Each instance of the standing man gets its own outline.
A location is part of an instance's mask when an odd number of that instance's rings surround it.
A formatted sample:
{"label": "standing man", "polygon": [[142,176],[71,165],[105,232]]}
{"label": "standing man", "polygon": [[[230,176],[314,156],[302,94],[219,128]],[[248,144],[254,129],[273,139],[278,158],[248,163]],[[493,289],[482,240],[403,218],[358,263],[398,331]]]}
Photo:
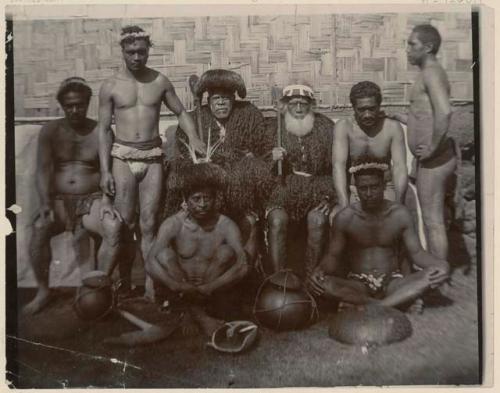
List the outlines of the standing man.
{"label": "standing man", "polygon": [[[122,29],[120,40],[125,67],[102,85],[99,97],[99,124],[101,175],[101,187],[104,193],[114,196],[114,204],[126,223],[125,234],[121,246],[128,251],[123,254],[133,258],[135,253],[133,237],[136,207],[138,202],[142,257],[145,261],[156,231],[159,206],[163,185],[162,141],[159,135],[159,115],[162,102],[177,115],[179,122],[188,135],[190,145],[197,151],[204,151],[204,146],[195,136],[195,125],[177,96],[171,83],[164,75],[146,66],[151,43],[149,35],[139,26],[127,26]],[[145,297],[154,298],[152,282],[147,276]],[[113,115],[116,126],[116,137],[110,128]],[[130,271],[133,260],[124,262]]]}
{"label": "standing man", "polygon": [[[352,168],[360,201],[352,204],[338,213],[335,217],[328,252],[308,280],[309,287],[315,295],[338,299],[349,304],[376,304],[393,307],[405,305],[422,295],[427,289],[439,287],[449,276],[449,265],[447,261],[438,258],[422,249],[415,231],[412,218],[407,208],[400,203],[384,199],[384,173],[389,167],[383,162],[362,162]],[[408,274],[403,271],[398,253],[399,244],[403,242],[410,258],[421,270]]]}
{"label": "standing man", "polygon": [[350,119],[345,119],[338,121],[335,127],[333,150],[334,182],[338,200],[338,211],[350,204],[349,185],[347,170],[350,162],[356,161],[365,156],[383,160],[390,164],[392,158],[392,169],[385,174],[386,180],[386,198],[404,203],[408,180],[405,145],[403,131],[399,122],[386,118],[380,107],[382,100],[382,95],[379,86],[369,81],[362,81],[353,86],[350,93],[350,99],[354,112],[354,117]]}
{"label": "standing man", "polygon": [[448,254],[448,243],[445,224],[444,209],[445,195],[447,184],[452,180],[457,164],[457,159],[453,139],[448,136],[451,114],[450,97],[450,88],[446,73],[435,57],[442,41],[438,30],[430,25],[418,25],[413,30],[408,40],[407,55],[410,63],[419,67],[421,72],[414,84],[410,96],[410,107],[408,115],[399,114],[392,117],[407,125],[409,148],[417,160],[416,187],[421,208],[425,234],[429,250],[435,256],[442,259],[446,259]]}
{"label": "standing man", "polygon": [[[328,237],[330,207],[334,202],[334,188],[332,180],[332,146],[334,122],[327,117],[313,111],[314,99],[313,89],[306,85],[291,85],[284,88],[280,105],[284,128],[280,147],[272,148],[273,162],[282,161],[282,178],[277,181],[275,189],[266,203],[268,251],[273,270],[277,271],[286,267],[288,234],[289,224],[307,222],[307,240],[305,270],[309,274],[319,261]],[[269,131],[275,141],[277,127],[275,123]]]}
{"label": "standing man", "polygon": [[[92,91],[83,78],[72,77],[63,81],[57,93],[57,99],[65,114],[64,118],[51,121],[41,128],[38,144],[36,185],[40,202],[40,208],[33,225],[33,232],[30,244],[30,259],[38,286],[38,290],[34,299],[24,307],[23,312],[27,314],[34,314],[47,305],[51,298],[51,292],[49,288],[49,268],[52,258],[50,240],[55,236],[65,231],[73,231],[76,260],[81,263],[90,256],[89,233],[99,245],[97,253],[98,269],[111,274],[115,265],[119,245],[120,217],[114,209],[107,195],[102,193],[99,188],[100,173],[99,168],[99,140],[95,121],[86,117]],[[96,270],[95,266],[80,265],[82,271]]]}

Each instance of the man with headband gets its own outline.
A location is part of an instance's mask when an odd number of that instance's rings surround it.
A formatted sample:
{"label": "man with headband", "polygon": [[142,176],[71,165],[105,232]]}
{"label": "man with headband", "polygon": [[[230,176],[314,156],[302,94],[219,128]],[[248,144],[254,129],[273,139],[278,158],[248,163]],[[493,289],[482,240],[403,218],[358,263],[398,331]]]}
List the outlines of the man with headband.
{"label": "man with headband", "polygon": [[388,163],[392,162],[391,170],[386,173],[386,186],[385,195],[389,199],[404,203],[408,180],[406,161],[406,154],[403,130],[399,122],[386,118],[380,107],[382,100],[382,95],[379,86],[369,81],[364,81],[356,84],[351,88],[350,99],[354,113],[353,118],[342,119],[336,122],[333,153],[334,159],[334,182],[338,200],[337,210],[344,208],[353,200],[357,199],[354,186],[350,197],[349,179],[346,172],[350,162],[355,161],[361,157],[367,155],[384,160]]}
{"label": "man with headband", "polygon": [[[138,204],[142,255],[145,260],[153,239],[157,225],[157,217],[163,185],[163,155],[161,147],[162,143],[159,133],[159,115],[162,102],[177,115],[179,122],[188,135],[190,145],[197,151],[204,151],[204,146],[196,136],[193,122],[175,93],[174,88],[166,76],[146,66],[151,43],[149,35],[139,26],[127,26],[122,29],[120,40],[125,67],[102,85],[99,97],[99,123],[101,174],[101,187],[106,194],[114,197],[115,206],[122,216],[127,226],[121,246],[127,250],[122,255],[135,256],[135,245],[133,241],[136,208]],[[152,281],[146,278],[146,297],[154,298]],[[116,136],[110,128],[113,115],[116,126]],[[122,262],[131,269],[132,260]]]}
{"label": "man with headband", "polygon": [[[349,171],[354,175],[355,183],[360,201],[352,204],[339,212],[335,217],[328,251],[322,261],[308,280],[308,286],[315,295],[339,300],[352,304],[376,304],[393,307],[408,305],[429,289],[438,287],[447,280],[449,273],[449,265],[447,261],[438,258],[423,250],[418,239],[410,212],[404,205],[384,198],[384,173],[389,167],[383,160],[377,161],[363,156]],[[398,257],[398,245],[402,241],[406,247],[409,259],[423,270],[412,273],[405,270]]]}
{"label": "man with headband", "polygon": [[[36,185],[40,201],[40,208],[34,222],[30,248],[31,262],[38,286],[38,290],[34,299],[24,307],[24,313],[31,314],[38,312],[49,302],[51,293],[49,286],[49,267],[52,258],[50,244],[51,238],[65,231],[73,231],[76,256],[77,261],[81,263],[90,255],[89,233],[99,245],[97,253],[98,269],[111,274],[116,261],[121,223],[119,215],[113,208],[110,199],[99,190],[100,173],[99,166],[99,140],[95,121],[86,117],[92,91],[83,78],[71,77],[62,82],[57,94],[57,99],[65,114],[64,118],[51,121],[43,126],[39,136],[37,162]],[[82,272],[95,270],[95,266],[85,266],[80,264]]]}
{"label": "man with headband", "polygon": [[[324,115],[313,112],[314,92],[308,85],[291,85],[284,88],[278,116],[282,116],[283,129],[281,141],[281,146],[272,149],[272,158],[275,163],[273,171],[277,175],[277,161],[282,161],[282,177],[276,177],[276,187],[266,203],[268,253],[273,270],[277,271],[286,267],[290,224],[295,224],[295,228],[307,226],[307,242],[304,268],[308,274],[319,262],[327,240],[329,227],[328,218],[330,209],[334,202],[334,190],[332,178],[332,145],[334,122]],[[277,125],[276,120],[269,130],[275,147]]]}

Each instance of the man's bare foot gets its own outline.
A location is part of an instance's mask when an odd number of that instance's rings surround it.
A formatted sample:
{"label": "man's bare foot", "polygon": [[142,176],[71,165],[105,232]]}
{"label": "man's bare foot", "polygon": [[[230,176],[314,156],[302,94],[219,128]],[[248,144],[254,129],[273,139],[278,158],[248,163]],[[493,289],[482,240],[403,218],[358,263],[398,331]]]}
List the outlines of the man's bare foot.
{"label": "man's bare foot", "polygon": [[407,312],[411,314],[422,314],[423,312],[424,307],[424,303],[422,299],[418,298],[409,306]]}
{"label": "man's bare foot", "polygon": [[50,289],[39,289],[34,299],[24,306],[22,310],[22,315],[34,315],[40,311],[49,304],[52,299],[52,293]]}
{"label": "man's bare foot", "polygon": [[196,322],[205,334],[206,336],[211,337],[214,331],[216,330],[224,324],[224,321],[211,317],[199,306],[190,306],[190,313],[195,322]]}

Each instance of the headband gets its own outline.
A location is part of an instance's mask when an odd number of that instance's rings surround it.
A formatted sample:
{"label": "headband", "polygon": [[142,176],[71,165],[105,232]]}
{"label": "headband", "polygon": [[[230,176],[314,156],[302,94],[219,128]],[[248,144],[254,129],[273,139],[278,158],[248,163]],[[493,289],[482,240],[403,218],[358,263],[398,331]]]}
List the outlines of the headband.
{"label": "headband", "polygon": [[149,38],[150,36],[149,34],[143,31],[139,32],[129,32],[120,34],[120,43],[130,38],[137,39],[145,38]]}
{"label": "headband", "polygon": [[349,172],[349,173],[354,174],[359,171],[362,170],[371,169],[375,169],[379,170],[384,171],[388,170],[389,166],[385,163],[372,162],[368,162],[366,163],[361,163],[361,164],[350,167]]}
{"label": "headband", "polygon": [[307,98],[314,99],[314,93],[312,89],[308,86],[304,85],[288,85],[290,86],[286,86],[283,90],[283,97],[300,96],[309,97]]}

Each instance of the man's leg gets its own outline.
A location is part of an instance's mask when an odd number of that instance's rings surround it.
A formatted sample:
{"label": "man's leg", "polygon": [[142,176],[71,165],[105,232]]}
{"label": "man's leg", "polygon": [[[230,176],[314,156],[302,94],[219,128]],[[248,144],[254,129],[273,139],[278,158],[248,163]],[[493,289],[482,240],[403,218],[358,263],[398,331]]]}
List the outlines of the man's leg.
{"label": "man's leg", "polygon": [[117,259],[119,250],[120,234],[122,230],[122,224],[118,218],[112,218],[108,215],[105,215],[101,221],[100,214],[101,200],[95,200],[91,207],[89,214],[82,217],[83,227],[92,234],[96,235],[101,239],[100,244],[96,251],[98,264],[97,267],[100,270],[105,272],[109,275],[111,275],[118,261]]}
{"label": "man's leg", "polygon": [[23,307],[22,313],[30,315],[38,312],[46,306],[50,300],[49,275],[50,264],[52,257],[50,242],[51,238],[64,231],[64,226],[59,223],[64,222],[57,218],[61,213],[64,214],[64,209],[59,205],[59,209],[55,209],[56,223],[44,222],[40,217],[35,221],[29,247],[30,247],[30,261],[38,287],[37,293],[34,299]]}
{"label": "man's leg", "polygon": [[[163,167],[162,163],[153,163],[150,164],[146,175],[139,185],[139,198],[140,210],[139,217],[141,233],[141,249],[143,260],[146,261],[157,230],[157,219],[159,211],[160,203],[163,187]],[[146,274],[145,289],[145,297],[153,302],[155,297],[153,280]]]}
{"label": "man's leg", "polygon": [[454,172],[456,167],[456,158],[453,158],[442,166],[431,168],[426,168],[419,166],[417,174],[417,188],[418,196],[421,206],[425,232],[428,245],[428,250],[436,257],[446,260],[448,256],[448,242],[445,223],[444,203],[447,183]]}
{"label": "man's leg", "polygon": [[329,227],[328,216],[322,212],[317,210],[311,210],[307,216],[307,242],[305,267],[307,275],[311,274],[314,269],[318,264],[323,253],[327,238],[328,238],[328,231]]}
{"label": "man's leg", "polygon": [[367,289],[365,285],[358,281],[331,276],[324,276],[323,286],[325,290],[324,296],[328,298],[334,298],[343,302],[353,304],[360,305],[372,303],[376,303],[378,301],[370,297]]}
{"label": "man's leg", "polygon": [[427,290],[430,288],[430,283],[428,277],[428,275],[434,270],[427,268],[411,274],[402,278],[395,279],[389,283],[385,298],[381,300],[379,304],[387,306],[394,307],[405,304],[416,299],[420,296]]}
{"label": "man's leg", "polygon": [[125,291],[130,290],[132,266],[136,255],[136,243],[134,239],[135,213],[137,198],[137,185],[136,180],[127,163],[116,158],[113,158],[112,170],[115,183],[115,189],[114,206],[120,214],[124,222],[120,236],[120,241],[117,259],[118,259],[120,276],[122,287]]}
{"label": "man's leg", "polygon": [[277,208],[269,212],[267,219],[268,229],[268,244],[269,256],[271,261],[273,272],[275,272],[285,268],[286,264],[287,248],[287,235],[289,219],[288,220],[288,215],[284,209],[280,208]]}
{"label": "man's leg", "polygon": [[95,261],[91,257],[91,236],[89,232],[81,226],[79,226],[74,230],[72,242],[73,249],[75,253],[75,258],[79,267],[81,276],[94,270],[96,270]]}

